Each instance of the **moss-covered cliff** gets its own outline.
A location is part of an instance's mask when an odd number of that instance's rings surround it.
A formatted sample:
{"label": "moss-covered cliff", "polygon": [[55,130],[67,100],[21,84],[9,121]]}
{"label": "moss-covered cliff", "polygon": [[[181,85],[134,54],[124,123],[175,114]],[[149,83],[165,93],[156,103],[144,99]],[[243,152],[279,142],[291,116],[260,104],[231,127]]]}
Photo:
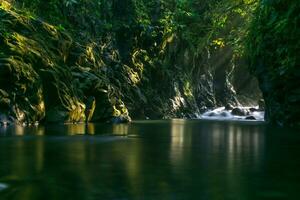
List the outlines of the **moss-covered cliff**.
{"label": "moss-covered cliff", "polygon": [[300,19],[300,5],[298,0],[282,0],[274,1],[268,0],[266,1],[261,1],[256,13],[256,17],[253,21],[248,40],[248,53],[251,64],[251,69],[258,78],[260,83],[260,87],[263,93],[266,104],[266,117],[269,122],[285,125],[300,125],[300,75]]}
{"label": "moss-covered cliff", "polygon": [[146,118],[195,117],[208,107],[213,107],[229,104],[255,104],[260,97],[255,78],[249,75],[245,61],[242,44],[250,14],[256,6],[255,1],[238,1],[224,0],[222,5],[219,1],[191,1],[153,0],[149,1],[139,0],[115,0],[111,1],[101,0],[94,1],[80,0],[51,1],[31,0],[0,0],[0,109],[1,119],[29,123],[37,121],[60,122],[75,122],[87,120],[100,121],[126,121],[130,118]]}

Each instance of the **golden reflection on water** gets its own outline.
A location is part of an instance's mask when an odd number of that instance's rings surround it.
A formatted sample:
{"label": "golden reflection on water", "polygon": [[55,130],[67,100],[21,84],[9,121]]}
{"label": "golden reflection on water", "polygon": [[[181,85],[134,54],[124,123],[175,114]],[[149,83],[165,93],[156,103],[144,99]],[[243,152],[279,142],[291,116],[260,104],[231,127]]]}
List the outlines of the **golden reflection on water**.
{"label": "golden reflection on water", "polygon": [[37,140],[35,146],[35,150],[36,166],[36,170],[37,172],[41,172],[43,170],[44,166],[44,152],[45,146],[44,148],[45,143],[44,145],[44,140],[40,139],[41,140]]}
{"label": "golden reflection on water", "polygon": [[43,126],[37,126],[31,125],[33,126],[13,125],[15,126],[11,126],[1,127],[0,125],[0,135],[4,135],[8,134],[16,136],[23,136],[27,134],[30,135],[43,136],[45,133],[45,127]]}
{"label": "golden reflection on water", "polygon": [[36,135],[41,136],[45,135],[45,127],[43,126],[37,126],[36,125],[35,130]]}
{"label": "golden reflection on water", "polygon": [[88,123],[87,126],[87,133],[91,135],[95,135],[95,124],[93,123]]}
{"label": "golden reflection on water", "polygon": [[[227,164],[226,169],[227,177],[226,181],[227,183],[227,187],[231,189],[235,189],[238,193],[243,194],[247,189],[243,183],[243,174],[245,169],[250,169],[254,170],[258,168],[260,163],[259,160],[263,153],[264,145],[264,136],[258,128],[253,127],[249,127],[245,128],[241,126],[230,125],[230,126],[223,130],[226,138],[224,142],[226,147],[225,149],[227,160]],[[221,130],[220,128],[216,127],[215,130]]]}
{"label": "golden reflection on water", "polygon": [[[250,154],[253,161],[253,164],[257,163],[257,161],[264,148],[264,135],[260,133],[258,128],[256,127],[251,127],[251,129],[247,128],[243,128],[242,126],[236,126],[231,125],[227,129],[223,130],[227,135],[226,141],[224,141],[228,144],[226,144],[227,148],[226,148],[228,160],[228,169],[235,170],[235,163],[240,162],[240,161],[245,153]],[[215,130],[221,130],[220,127],[219,128],[215,128]]]}
{"label": "golden reflection on water", "polygon": [[[77,124],[69,124],[61,125],[63,124],[55,125],[52,124],[43,126],[24,126],[20,125],[8,126],[0,126],[0,136],[8,135],[21,136],[29,135],[38,136],[44,136],[47,132],[47,135],[67,135],[71,136],[80,135],[111,134],[118,136],[125,136],[129,134],[129,130],[130,124],[101,124],[87,123],[89,124],[82,123]],[[134,135],[134,132],[131,131],[131,135]],[[134,131],[134,129],[130,130]]]}
{"label": "golden reflection on water", "polygon": [[185,137],[184,139],[185,133],[185,121],[183,120],[172,120],[171,123],[171,146],[176,147],[182,147],[184,143]]}
{"label": "golden reflection on water", "polygon": [[[260,128],[256,126],[244,126],[228,123],[213,123],[209,125],[201,126],[193,125],[191,122],[178,120],[172,120],[171,129],[170,160],[172,164],[172,171],[178,176],[189,176],[189,172],[188,170],[193,163],[201,161],[201,165],[194,163],[199,166],[199,170],[197,173],[201,174],[203,170],[206,171],[204,175],[210,177],[207,181],[210,189],[212,192],[212,198],[219,199],[222,195],[220,197],[220,186],[225,184],[225,188],[235,192],[241,196],[247,191],[247,186],[243,174],[246,174],[245,170],[254,170],[259,169],[261,160],[264,153],[265,136]],[[198,155],[197,153],[197,149],[199,149]],[[195,178],[198,176],[194,174]],[[200,157],[202,159],[196,159]]]}
{"label": "golden reflection on water", "polygon": [[66,125],[67,127],[67,131],[68,135],[82,135],[86,134],[86,124],[70,124]]}
{"label": "golden reflection on water", "polygon": [[16,125],[15,128],[15,133],[17,136],[21,136],[24,135],[24,127],[20,125]]}
{"label": "golden reflection on water", "polygon": [[[129,125],[130,124],[113,124],[112,127],[112,134],[117,135],[128,135]],[[135,133],[130,133],[133,134]]]}
{"label": "golden reflection on water", "polygon": [[170,152],[170,157],[171,161],[174,165],[181,164],[182,164],[182,160],[184,159],[184,145],[190,145],[191,143],[191,138],[192,140],[190,133],[188,132],[188,128],[186,125],[186,121],[184,120],[179,119],[175,119],[171,121],[170,126],[171,126],[170,133],[171,137]]}
{"label": "golden reflection on water", "polygon": [[[206,166],[207,171],[213,175],[214,179],[210,180],[212,183],[211,188],[217,190],[218,184],[224,184],[221,182],[227,182],[227,186],[233,189],[235,188],[241,192],[245,190],[243,183],[243,176],[245,165],[253,170],[260,167],[260,158],[264,152],[264,135],[259,127],[251,126],[243,126],[229,123],[227,124],[217,123],[206,126],[194,126],[189,122],[181,120],[172,120],[170,132],[171,132],[170,157],[174,172],[177,174],[183,173],[182,170],[186,165],[190,165],[189,160],[191,152],[198,154],[190,150],[192,148],[199,149],[199,155],[192,155],[203,157],[202,163]],[[225,175],[222,179],[214,175],[221,170],[222,170]]]}

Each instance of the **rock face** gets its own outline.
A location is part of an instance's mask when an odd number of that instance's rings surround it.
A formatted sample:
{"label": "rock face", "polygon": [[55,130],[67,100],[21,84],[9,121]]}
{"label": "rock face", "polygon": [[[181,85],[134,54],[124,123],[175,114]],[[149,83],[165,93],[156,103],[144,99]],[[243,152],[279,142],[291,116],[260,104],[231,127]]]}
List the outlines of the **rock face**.
{"label": "rock face", "polygon": [[241,108],[234,108],[231,112],[232,115],[242,116],[246,116],[248,113],[249,112],[245,109]]}
{"label": "rock face", "polygon": [[[0,113],[7,118],[13,118],[15,122],[24,123],[31,123],[42,120],[48,122],[82,122],[86,120],[105,121],[111,118],[128,115],[128,112],[121,98],[121,81],[124,86],[132,84],[135,73],[129,69],[126,65],[120,63],[116,49],[109,45],[104,49],[99,48],[106,43],[103,41],[89,42],[81,38],[77,38],[71,33],[50,24],[37,19],[27,17],[24,13],[5,1],[1,1],[0,16],[1,16],[0,29]],[[96,99],[91,102],[86,101],[91,95]],[[95,113],[97,113],[97,117],[93,117]]]}
{"label": "rock face", "polygon": [[[147,2],[141,1],[147,9],[142,11],[154,20],[144,19],[147,23],[141,24],[140,8],[135,6],[131,0],[121,1],[104,1],[100,4],[96,1],[81,2],[66,4],[52,0],[45,4],[40,1],[10,1],[2,0],[0,9],[0,113],[13,121],[32,123],[37,121],[56,122],[73,122],[96,121],[127,122],[131,119],[144,118],[156,119],[178,117],[194,118],[205,109],[229,104],[236,106],[241,102],[246,104],[257,98],[261,98],[254,77],[249,74],[243,63],[244,58],[238,57],[231,46],[215,45],[208,44],[201,48],[196,47],[184,33],[175,31],[165,31],[172,27],[164,22],[168,9],[160,11],[151,7]],[[17,6],[25,7],[41,18],[30,17]],[[248,80],[247,84],[238,79],[241,75]],[[98,9],[100,12],[90,12],[86,15],[88,9]],[[251,96],[245,94],[256,94]],[[236,67],[240,65],[245,67]]]}
{"label": "rock face", "polygon": [[282,125],[300,125],[300,92],[299,88],[300,82],[300,59],[299,55],[300,49],[300,43],[299,39],[300,31],[300,22],[299,18],[300,6],[299,1],[295,0],[287,1],[280,0],[276,1],[262,1],[257,11],[257,17],[253,20],[251,29],[248,40],[248,49],[249,59],[251,63],[251,69],[258,78],[261,90],[263,94],[265,102],[265,119],[271,123]]}
{"label": "rock face", "polygon": [[226,104],[225,106],[225,110],[231,110],[235,108],[230,104]]}
{"label": "rock face", "polygon": [[248,116],[244,119],[249,120],[255,120],[257,119],[253,116]]}

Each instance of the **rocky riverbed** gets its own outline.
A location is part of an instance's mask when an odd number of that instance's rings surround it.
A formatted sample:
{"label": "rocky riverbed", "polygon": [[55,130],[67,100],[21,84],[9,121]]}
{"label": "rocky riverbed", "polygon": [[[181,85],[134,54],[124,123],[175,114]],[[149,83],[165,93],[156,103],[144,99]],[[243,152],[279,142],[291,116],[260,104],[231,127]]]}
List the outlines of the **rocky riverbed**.
{"label": "rocky riverbed", "polygon": [[221,107],[211,110],[208,111],[201,115],[201,119],[221,120],[240,120],[259,121],[264,121],[264,116],[265,112],[257,106],[258,107],[237,107],[230,109],[226,109],[226,107]]}

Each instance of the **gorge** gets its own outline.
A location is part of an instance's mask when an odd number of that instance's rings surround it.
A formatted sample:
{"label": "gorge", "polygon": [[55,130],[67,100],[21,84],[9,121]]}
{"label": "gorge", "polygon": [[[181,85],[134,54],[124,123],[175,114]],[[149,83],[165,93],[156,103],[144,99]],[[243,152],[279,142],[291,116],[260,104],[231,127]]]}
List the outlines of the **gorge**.
{"label": "gorge", "polygon": [[300,199],[299,191],[300,141],[299,129],[300,123],[300,0],[0,0],[0,200],[97,200],[101,199],[124,200],[151,200],[155,199],[186,200],[209,200]]}
{"label": "gorge", "polygon": [[296,1],[259,1],[255,0],[191,1],[154,0],[150,1],[137,0],[115,1],[61,1],[52,0],[47,2],[39,1],[2,0],[0,10],[1,20],[0,33],[0,121],[27,123],[45,122],[120,121],[127,122],[131,119],[195,118],[207,110],[226,105],[239,106],[256,106],[263,97],[266,103],[266,121],[282,125],[298,125],[299,105],[299,55],[299,18],[298,14],[299,6]]}

